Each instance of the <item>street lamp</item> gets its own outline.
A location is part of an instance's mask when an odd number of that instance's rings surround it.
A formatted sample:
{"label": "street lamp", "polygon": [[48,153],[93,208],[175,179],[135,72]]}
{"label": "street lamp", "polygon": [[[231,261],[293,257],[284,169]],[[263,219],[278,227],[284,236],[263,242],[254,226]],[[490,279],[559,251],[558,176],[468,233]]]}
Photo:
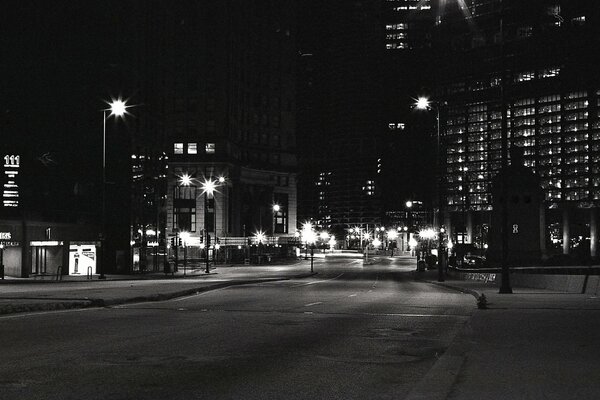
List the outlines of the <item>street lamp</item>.
{"label": "street lamp", "polygon": [[181,237],[184,253],[184,274],[182,275],[186,276],[187,264],[187,242],[189,241],[190,237],[191,236],[189,232],[185,231],[184,231],[179,234],[180,239]]}
{"label": "street lamp", "polygon": [[114,115],[116,119],[124,116],[127,112],[128,106],[125,101],[120,98],[107,102],[109,108],[103,110],[103,142],[102,165],[102,233],[101,238],[102,258],[100,266],[100,274],[99,279],[105,279],[104,268],[106,261],[106,184],[106,122],[109,117]]}
{"label": "street lamp", "polygon": [[280,213],[281,208],[282,207],[278,204],[273,204],[272,209],[273,213],[272,226],[272,235],[274,238],[275,234],[276,221],[279,211]]}
{"label": "street lamp", "polygon": [[[217,183],[225,183],[225,177],[221,176],[215,180],[211,179],[211,178],[203,180],[205,181],[199,184],[202,189],[202,193],[204,193],[204,202],[205,218],[206,216],[206,212],[208,209],[208,200],[211,196],[213,200],[213,227],[215,231],[215,235],[214,239],[216,245],[217,241],[217,201],[214,195],[217,189]],[[209,243],[209,239],[210,235],[207,228],[206,219],[204,222],[204,226],[206,233],[206,268],[205,272],[208,274],[210,272],[209,265],[208,253],[210,248]],[[213,259],[215,254],[213,253]]]}
{"label": "street lamp", "polygon": [[438,252],[438,282],[444,282],[444,268],[445,264],[443,238],[442,222],[443,216],[444,196],[443,192],[444,186],[444,173],[442,170],[442,157],[440,123],[440,109],[438,104],[435,104],[426,97],[419,97],[415,104],[415,108],[421,110],[429,110],[434,109],[436,113],[437,149],[437,160],[438,182],[438,225],[439,229]]}

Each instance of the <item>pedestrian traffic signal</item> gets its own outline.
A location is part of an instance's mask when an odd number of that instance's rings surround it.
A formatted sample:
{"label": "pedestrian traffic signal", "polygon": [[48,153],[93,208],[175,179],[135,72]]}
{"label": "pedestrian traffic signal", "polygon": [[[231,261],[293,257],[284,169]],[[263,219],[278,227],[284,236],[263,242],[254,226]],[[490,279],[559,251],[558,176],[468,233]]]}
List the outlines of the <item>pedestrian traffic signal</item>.
{"label": "pedestrian traffic signal", "polygon": [[206,245],[209,246],[211,245],[211,238],[210,234],[207,234],[207,241]]}
{"label": "pedestrian traffic signal", "polygon": [[182,239],[180,238],[178,238],[178,246],[182,246]]}
{"label": "pedestrian traffic signal", "polygon": [[170,239],[170,243],[171,247],[174,247],[175,245],[175,239],[174,237]]}

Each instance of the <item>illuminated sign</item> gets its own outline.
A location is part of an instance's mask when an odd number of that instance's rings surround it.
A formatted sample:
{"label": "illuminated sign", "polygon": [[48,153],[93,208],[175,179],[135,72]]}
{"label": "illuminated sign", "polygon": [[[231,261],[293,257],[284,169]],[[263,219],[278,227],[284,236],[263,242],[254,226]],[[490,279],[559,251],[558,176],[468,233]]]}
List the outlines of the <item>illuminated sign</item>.
{"label": "illuminated sign", "polygon": [[3,207],[19,207],[19,194],[18,177],[20,170],[20,155],[9,154],[3,156],[3,174],[4,178],[3,189]]}
{"label": "illuminated sign", "polygon": [[0,232],[0,240],[8,240],[12,239],[12,237],[11,232]]}

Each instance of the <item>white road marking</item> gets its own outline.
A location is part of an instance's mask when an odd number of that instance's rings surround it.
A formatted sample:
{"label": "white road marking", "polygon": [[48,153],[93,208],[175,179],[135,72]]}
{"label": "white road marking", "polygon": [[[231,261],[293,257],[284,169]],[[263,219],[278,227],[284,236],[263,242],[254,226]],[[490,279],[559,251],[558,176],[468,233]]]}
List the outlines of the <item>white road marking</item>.
{"label": "white road marking", "polygon": [[349,297],[354,297],[358,295],[355,293],[348,296]]}
{"label": "white road marking", "polygon": [[0,315],[0,319],[15,319],[22,318],[39,316],[44,315],[55,313],[69,313],[76,312],[95,311],[102,310],[102,308],[94,307],[87,308],[77,308],[62,310],[52,310],[40,311],[25,313],[20,313]]}
{"label": "white road marking", "polygon": [[337,279],[343,275],[345,274],[343,273],[341,273],[333,278],[316,281],[308,282],[309,283],[304,283],[292,286],[290,287],[298,287],[311,285],[329,281]]}
{"label": "white road marking", "polygon": [[323,304],[322,302],[313,302],[315,303],[310,303],[303,305],[306,307],[308,307],[316,305]]}

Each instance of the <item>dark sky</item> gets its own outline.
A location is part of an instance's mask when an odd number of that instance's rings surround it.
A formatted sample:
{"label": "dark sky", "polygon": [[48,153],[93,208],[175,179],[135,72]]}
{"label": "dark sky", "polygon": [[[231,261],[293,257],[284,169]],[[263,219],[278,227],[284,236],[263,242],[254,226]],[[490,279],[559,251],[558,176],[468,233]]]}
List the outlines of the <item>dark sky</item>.
{"label": "dark sky", "polygon": [[102,137],[102,109],[106,107],[102,100],[119,95],[116,84],[111,88],[112,77],[121,63],[122,45],[119,34],[124,31],[122,8],[112,1],[41,1],[20,0],[3,2],[0,18],[0,108],[1,112],[0,129],[2,151],[16,151],[22,153],[27,174],[36,184],[28,189],[32,191],[62,193],[65,199],[72,193],[76,184],[96,183],[101,175]]}

